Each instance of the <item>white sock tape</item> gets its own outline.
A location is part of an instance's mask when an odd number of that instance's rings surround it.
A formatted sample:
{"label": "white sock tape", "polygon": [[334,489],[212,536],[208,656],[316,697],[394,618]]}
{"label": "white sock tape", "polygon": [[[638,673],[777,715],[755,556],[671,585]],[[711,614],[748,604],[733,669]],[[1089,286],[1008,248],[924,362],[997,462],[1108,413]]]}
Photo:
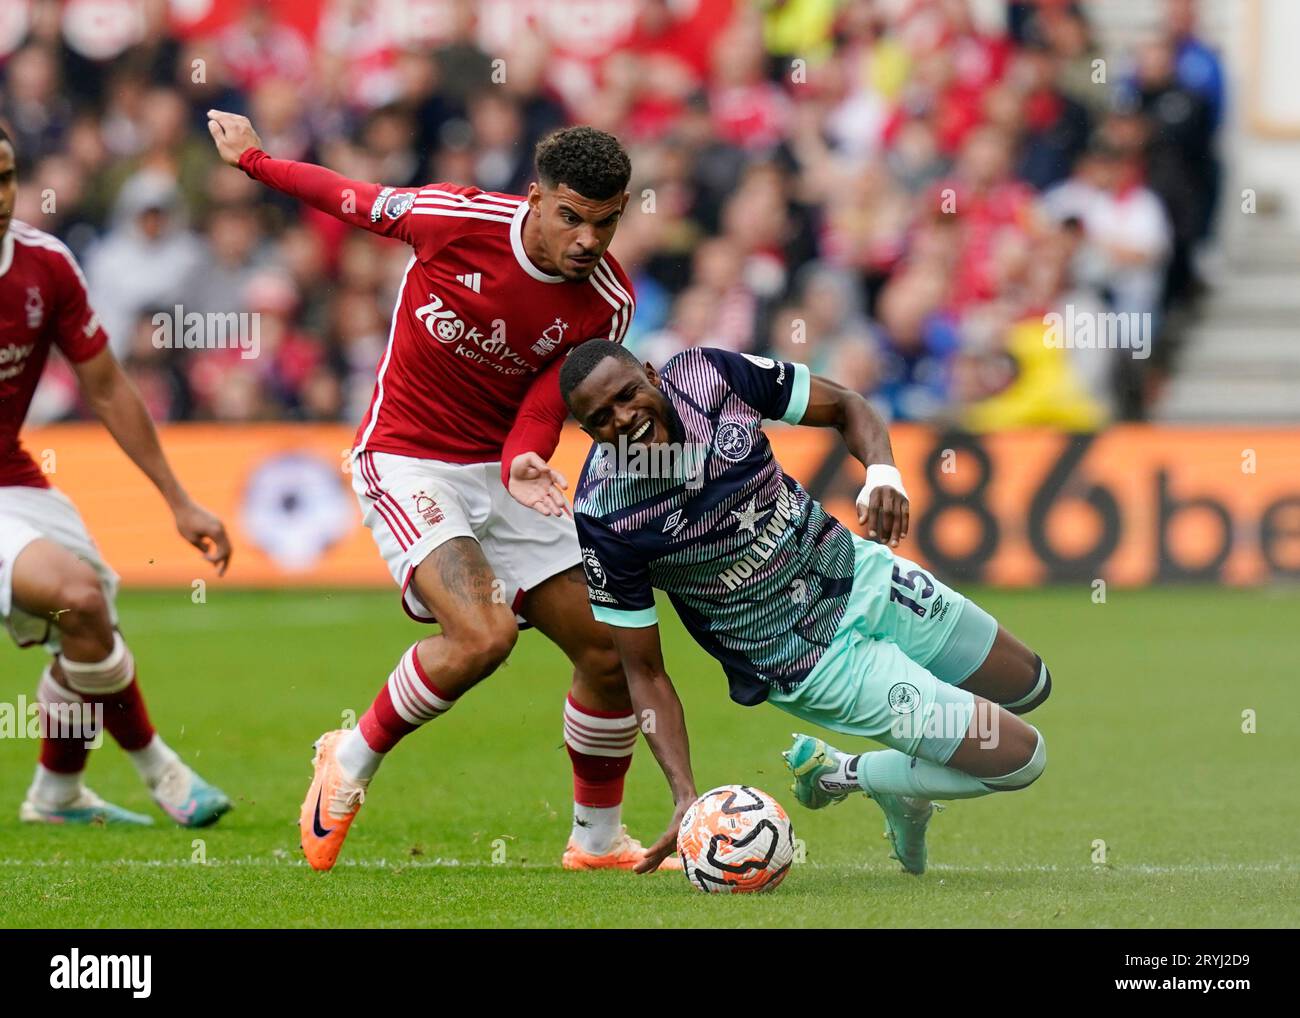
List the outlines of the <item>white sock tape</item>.
{"label": "white sock tape", "polygon": [[120,634],[114,631],[114,647],[108,656],[103,661],[91,663],[70,661],[65,655],[60,654],[58,660],[70,687],[83,694],[104,695],[118,692],[128,686],[134,677],[134,666],[132,656]]}
{"label": "white sock tape", "polygon": [[37,687],[37,694],[38,702],[45,705],[58,704],[79,704],[84,702],[80,695],[57,682],[52,673],[52,665],[48,665],[43,671]]}
{"label": "white sock tape", "polygon": [[1007,775],[980,779],[987,787],[997,790],[1019,790],[1031,784],[1043,773],[1046,763],[1046,751],[1045,742],[1039,730],[1034,729],[1037,741],[1033,752],[1029,761],[1021,767]]}

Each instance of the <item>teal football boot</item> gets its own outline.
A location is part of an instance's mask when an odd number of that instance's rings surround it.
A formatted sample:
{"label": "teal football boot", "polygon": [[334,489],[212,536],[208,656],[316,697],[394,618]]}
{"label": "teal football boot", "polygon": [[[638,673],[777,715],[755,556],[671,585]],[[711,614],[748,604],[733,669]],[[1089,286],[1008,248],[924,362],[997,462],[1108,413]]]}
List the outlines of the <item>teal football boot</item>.
{"label": "teal football boot", "polygon": [[928,800],[910,798],[895,794],[880,793],[870,796],[885,814],[886,824],[885,836],[894,846],[890,856],[900,862],[905,871],[917,875],[924,874],[927,862],[926,832],[929,822],[938,807]]}
{"label": "teal football boot", "polygon": [[189,828],[210,826],[233,807],[229,799],[220,789],[208,783],[177,758],[169,764],[153,788],[154,801],[178,825]]}
{"label": "teal football boot", "polygon": [[[818,809],[841,802],[852,792],[862,790],[856,782],[842,784],[836,790],[828,789],[821,779],[838,769],[842,753],[818,738],[795,733],[793,746],[782,754],[795,779],[792,790],[800,803],[808,809]],[[918,875],[924,873],[927,862],[926,831],[931,818],[939,807],[930,801],[886,793],[867,794],[884,812],[886,823],[885,836],[892,844],[891,857],[900,862],[905,871]]]}
{"label": "teal football boot", "polygon": [[781,754],[795,779],[791,787],[797,800],[806,808],[819,809],[842,802],[851,792],[860,790],[856,783],[843,785],[839,791],[832,791],[823,786],[821,778],[837,769],[839,752],[819,738],[795,733],[792,747]]}
{"label": "teal football boot", "polygon": [[22,822],[75,825],[153,826],[154,820],[149,816],[132,812],[107,802],[88,789],[83,789],[78,797],[69,803],[56,808],[37,803],[29,797],[21,804],[19,817]]}

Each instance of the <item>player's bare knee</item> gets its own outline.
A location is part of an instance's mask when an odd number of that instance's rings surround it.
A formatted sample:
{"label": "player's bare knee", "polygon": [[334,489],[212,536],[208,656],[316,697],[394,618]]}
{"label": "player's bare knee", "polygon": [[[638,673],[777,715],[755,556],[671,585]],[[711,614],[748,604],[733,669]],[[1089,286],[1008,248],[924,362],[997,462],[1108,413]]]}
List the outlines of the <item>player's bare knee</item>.
{"label": "player's bare knee", "polygon": [[574,663],[576,670],[583,674],[594,685],[603,689],[625,689],[626,682],[621,660],[614,646],[586,648],[578,655]]}
{"label": "player's bare knee", "polygon": [[468,627],[451,637],[470,671],[484,677],[497,669],[510,656],[518,637],[518,627],[512,618],[495,618],[480,626]]}
{"label": "player's bare knee", "polygon": [[97,576],[87,568],[84,573],[77,572],[60,587],[56,623],[63,632],[74,635],[109,634],[111,630],[107,599]]}
{"label": "player's bare knee", "polygon": [[1025,670],[1024,693],[1016,699],[1002,705],[1010,712],[1017,715],[1023,715],[1042,705],[1050,696],[1052,684],[1051,675],[1046,665],[1038,655],[1034,654],[1031,661]]}

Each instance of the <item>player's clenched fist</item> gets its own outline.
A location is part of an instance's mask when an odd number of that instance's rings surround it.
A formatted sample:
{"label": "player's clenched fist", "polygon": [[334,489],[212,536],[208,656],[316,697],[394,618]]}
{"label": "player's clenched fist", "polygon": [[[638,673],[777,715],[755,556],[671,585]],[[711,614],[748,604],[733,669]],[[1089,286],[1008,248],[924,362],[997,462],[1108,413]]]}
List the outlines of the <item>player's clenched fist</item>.
{"label": "player's clenched fist", "polygon": [[867,528],[869,539],[895,547],[907,536],[910,522],[910,504],[898,471],[893,465],[873,464],[868,468],[866,483],[856,499],[858,522]]}
{"label": "player's clenched fist", "polygon": [[237,166],[241,155],[250,148],[261,148],[261,141],[247,117],[217,110],[208,110],[208,127],[223,161],[232,166]]}

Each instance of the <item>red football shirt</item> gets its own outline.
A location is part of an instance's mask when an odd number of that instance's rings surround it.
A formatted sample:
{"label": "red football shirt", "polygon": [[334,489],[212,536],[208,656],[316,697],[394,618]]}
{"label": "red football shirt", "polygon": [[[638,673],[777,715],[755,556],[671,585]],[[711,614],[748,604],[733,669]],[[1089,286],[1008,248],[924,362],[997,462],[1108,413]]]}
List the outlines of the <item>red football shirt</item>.
{"label": "red football shirt", "polygon": [[50,487],[46,479],[19,441],[19,433],[52,346],[56,346],[74,364],[88,359],[103,350],[109,339],[89,305],[85,278],[69,250],[56,238],[15,219],[0,240],[0,486]]}
{"label": "red football shirt", "polygon": [[374,395],[356,433],[356,448],[458,463],[500,461],[505,440],[538,373],[564,356],[571,347],[593,337],[622,341],[635,310],[632,283],[612,256],[607,253],[587,281],[573,282],[542,272],[523,251],[522,230],[529,209],[524,198],[441,182],[415,188],[392,188],[348,179],[316,165],[273,159],[255,148],[244,153],[239,164],[250,176],[351,224],[410,243],[413,251],[393,312],[387,348],[379,367]]}

